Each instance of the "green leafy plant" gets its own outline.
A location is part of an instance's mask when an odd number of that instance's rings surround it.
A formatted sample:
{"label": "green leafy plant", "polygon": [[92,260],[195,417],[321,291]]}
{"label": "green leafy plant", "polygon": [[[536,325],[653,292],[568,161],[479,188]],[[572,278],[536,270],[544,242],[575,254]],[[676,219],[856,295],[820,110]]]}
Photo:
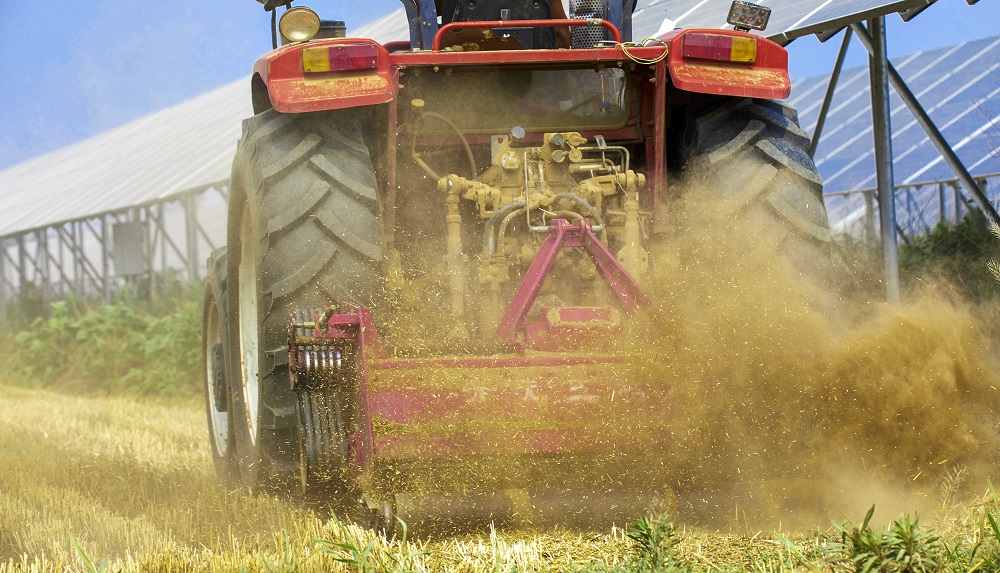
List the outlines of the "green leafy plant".
{"label": "green leafy plant", "polygon": [[85,569],[89,573],[104,573],[108,566],[108,561],[105,557],[95,566],[93,562],[86,553],[78,541],[70,534],[68,534],[72,546]]}
{"label": "green leafy plant", "polygon": [[113,304],[87,308],[71,297],[51,304],[49,317],[37,319],[26,329],[7,337],[4,343],[4,375],[8,380],[25,385],[115,394],[122,392],[145,395],[192,396],[200,389],[201,316],[199,299],[192,288],[169,308],[166,314],[158,316],[144,309],[144,304],[122,297]]}
{"label": "green leafy plant", "polygon": [[774,537],[785,549],[788,553],[787,560],[783,559],[782,566],[787,565],[788,569],[793,569],[799,566],[805,567],[811,571],[818,571],[819,569],[805,556],[800,548],[794,543],[779,533],[775,532]]}
{"label": "green leafy plant", "polygon": [[402,535],[388,547],[396,547],[396,551],[391,551],[387,548],[385,538],[377,537],[368,542],[363,548],[358,544],[348,542],[323,539],[316,539],[319,552],[332,555],[335,561],[347,565],[359,573],[374,573],[378,571],[384,571],[392,573],[414,573],[417,569],[417,559],[425,553],[408,549],[407,538],[408,531],[406,523],[400,518],[396,517],[401,527]]}
{"label": "green leafy plant", "polygon": [[690,566],[677,559],[675,554],[677,546],[680,542],[673,525],[665,513],[653,518],[646,516],[640,517],[626,535],[631,540],[634,570],[639,572],[660,573],[685,573],[691,570]]}
{"label": "green leafy plant", "polygon": [[[942,223],[937,224],[927,233],[913,237],[907,245],[902,246],[899,252],[900,273],[903,280],[914,280],[931,273],[945,278],[970,300],[982,300],[995,297],[998,293],[995,280],[996,276],[990,266],[995,249],[991,227],[983,213],[978,210],[970,210],[957,225],[952,226]],[[1000,267],[995,268],[1000,273]]]}
{"label": "green leafy plant", "polygon": [[857,573],[929,573],[943,570],[941,556],[943,550],[940,538],[918,529],[919,519],[905,515],[894,521],[886,531],[875,531],[869,526],[876,507],[872,506],[860,526],[849,523],[833,523],[834,528],[840,533],[840,541],[830,545],[829,550],[832,555],[830,561],[850,564]]}

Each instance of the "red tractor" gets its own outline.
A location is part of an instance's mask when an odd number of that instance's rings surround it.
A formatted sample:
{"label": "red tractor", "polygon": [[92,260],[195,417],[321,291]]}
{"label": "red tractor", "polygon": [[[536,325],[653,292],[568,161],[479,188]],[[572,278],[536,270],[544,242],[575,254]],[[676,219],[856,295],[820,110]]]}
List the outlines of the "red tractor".
{"label": "red tractor", "polygon": [[699,188],[737,202],[742,225],[781,228],[780,252],[805,272],[823,275],[830,239],[819,179],[794,109],[775,101],[790,94],[786,50],[747,31],[767,16],[755,5],[736,1],[730,15],[738,30],[686,29],[631,43],[632,0],[579,3],[568,20],[542,0],[406,1],[411,41],[387,43],[343,36],[343,24],[321,21],[312,10],[267,0],[265,9],[286,8],[272,34],[284,43],[256,61],[251,86],[255,115],[245,121],[232,172],[227,247],[210,258],[204,312],[204,346],[209,428],[216,466],[221,478],[255,487],[294,484],[379,527],[393,528],[396,515],[416,526],[457,526],[466,522],[598,521],[625,517],[671,495],[670,387],[636,377],[624,339],[643,340],[637,316],[663,286],[654,270],[673,226],[668,203],[682,191],[681,176],[699,178]]}

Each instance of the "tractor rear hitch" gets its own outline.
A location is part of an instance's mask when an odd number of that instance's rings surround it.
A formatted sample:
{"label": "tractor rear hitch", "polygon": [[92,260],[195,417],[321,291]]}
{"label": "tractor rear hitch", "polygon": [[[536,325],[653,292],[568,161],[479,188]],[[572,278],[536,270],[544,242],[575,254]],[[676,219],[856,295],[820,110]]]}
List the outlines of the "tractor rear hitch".
{"label": "tractor rear hitch", "polygon": [[554,219],[549,228],[550,236],[545,239],[524,277],[496,331],[496,337],[514,341],[527,314],[535,301],[559,251],[564,248],[584,248],[624,308],[632,314],[641,306],[648,306],[652,300],[638,283],[593,232],[593,228],[587,219],[577,219],[572,225],[564,219]]}

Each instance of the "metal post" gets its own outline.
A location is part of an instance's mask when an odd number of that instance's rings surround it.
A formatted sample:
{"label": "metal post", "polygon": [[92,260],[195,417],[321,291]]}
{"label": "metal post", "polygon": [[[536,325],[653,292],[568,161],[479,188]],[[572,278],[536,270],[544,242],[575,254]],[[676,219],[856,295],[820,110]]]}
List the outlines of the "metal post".
{"label": "metal post", "polygon": [[954,203],[953,214],[954,218],[953,222],[956,226],[961,221],[962,215],[962,206],[963,200],[961,192],[961,185],[957,182],[952,183]]}
{"label": "metal post", "polygon": [[86,276],[87,269],[86,264],[88,263],[84,249],[85,241],[85,234],[82,221],[78,221],[74,223],[74,245],[79,262],[78,265],[78,290],[81,298],[85,297],[87,289]]}
{"label": "metal post", "polygon": [[863,193],[864,203],[863,239],[866,245],[873,242],[876,235],[876,228],[874,214],[874,202],[875,200],[873,191],[866,191]]}
{"label": "metal post", "polygon": [[9,295],[7,287],[7,268],[6,261],[7,255],[6,251],[7,247],[3,239],[0,239],[0,332],[2,332],[6,324],[8,300]]}
{"label": "metal post", "polygon": [[[56,265],[60,274],[63,278],[62,282],[64,286],[61,288],[56,296],[66,296],[66,290],[71,287],[71,282],[66,271],[65,264],[65,239],[63,235],[65,231],[65,223],[53,228],[56,231],[57,245]],[[75,268],[76,263],[74,259],[73,263]]]}
{"label": "metal post", "polygon": [[939,208],[938,217],[938,223],[944,223],[945,219],[946,202],[945,189],[945,185],[942,181],[937,184],[938,192],[938,204]]}
{"label": "metal post", "polygon": [[868,20],[868,27],[871,31],[872,47],[869,58],[870,81],[871,89],[874,143],[881,232],[886,290],[887,301],[896,304],[899,300],[899,280],[897,234],[896,230],[893,161],[887,65],[885,25],[884,17]]}
{"label": "metal post", "polygon": [[[1000,225],[1000,216],[981,189],[977,184],[914,95],[893,66],[886,61],[888,75],[893,87],[944,159],[990,221]],[[873,38],[861,27],[856,24],[851,24],[859,38],[872,55],[877,51]],[[884,55],[884,42],[882,42],[883,51]]]}
{"label": "metal post", "polygon": [[102,252],[102,293],[106,304],[111,304],[112,300],[111,271],[111,235],[109,225],[110,215],[104,215],[100,220],[101,230],[99,239],[101,244]]}
{"label": "metal post", "polygon": [[827,117],[841,72],[842,68],[850,43],[852,35],[852,31],[850,27],[844,28],[844,35],[840,49],[832,72],[824,99],[817,121],[809,148],[809,156],[814,157]]}
{"label": "metal post", "polygon": [[198,259],[198,247],[197,224],[194,194],[189,194],[182,199],[182,203],[185,219],[186,246],[188,281],[193,282],[198,279],[197,263]]}
{"label": "metal post", "polygon": [[143,210],[144,218],[138,211],[136,214],[136,220],[143,220],[145,225],[146,235],[146,243],[149,250],[147,254],[148,286],[148,291],[146,300],[153,301],[153,294],[156,288],[157,278],[155,274],[154,263],[152,257],[153,242],[155,238],[153,235],[153,227],[151,223],[154,217],[151,207],[147,207]]}
{"label": "metal post", "polygon": [[22,311],[26,311],[27,293],[26,259],[26,248],[23,234],[17,236],[18,261],[19,279],[19,294],[20,301],[19,305]]}
{"label": "metal post", "polygon": [[35,231],[36,245],[36,265],[41,274],[42,286],[42,296],[44,301],[50,300],[52,293],[52,282],[50,272],[50,266],[48,252],[48,238],[44,230]]}
{"label": "metal post", "polygon": [[[183,261],[183,256],[168,234],[166,226],[165,206],[162,203],[158,205],[157,216],[155,222],[157,226],[160,248],[161,272],[165,272],[168,266],[167,255],[168,242]],[[152,250],[150,255],[152,258]]]}

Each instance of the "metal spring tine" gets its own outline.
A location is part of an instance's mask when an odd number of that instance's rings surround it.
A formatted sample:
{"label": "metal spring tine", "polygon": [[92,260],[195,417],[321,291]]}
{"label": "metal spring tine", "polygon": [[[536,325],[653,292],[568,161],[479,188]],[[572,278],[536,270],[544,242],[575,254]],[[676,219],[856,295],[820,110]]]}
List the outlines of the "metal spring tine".
{"label": "metal spring tine", "polygon": [[336,361],[336,365],[337,369],[341,369],[342,367],[342,353],[340,348],[338,347],[335,351]]}
{"label": "metal spring tine", "polygon": [[303,350],[305,364],[305,368],[306,372],[311,372],[311,367],[310,352],[307,348]]}

